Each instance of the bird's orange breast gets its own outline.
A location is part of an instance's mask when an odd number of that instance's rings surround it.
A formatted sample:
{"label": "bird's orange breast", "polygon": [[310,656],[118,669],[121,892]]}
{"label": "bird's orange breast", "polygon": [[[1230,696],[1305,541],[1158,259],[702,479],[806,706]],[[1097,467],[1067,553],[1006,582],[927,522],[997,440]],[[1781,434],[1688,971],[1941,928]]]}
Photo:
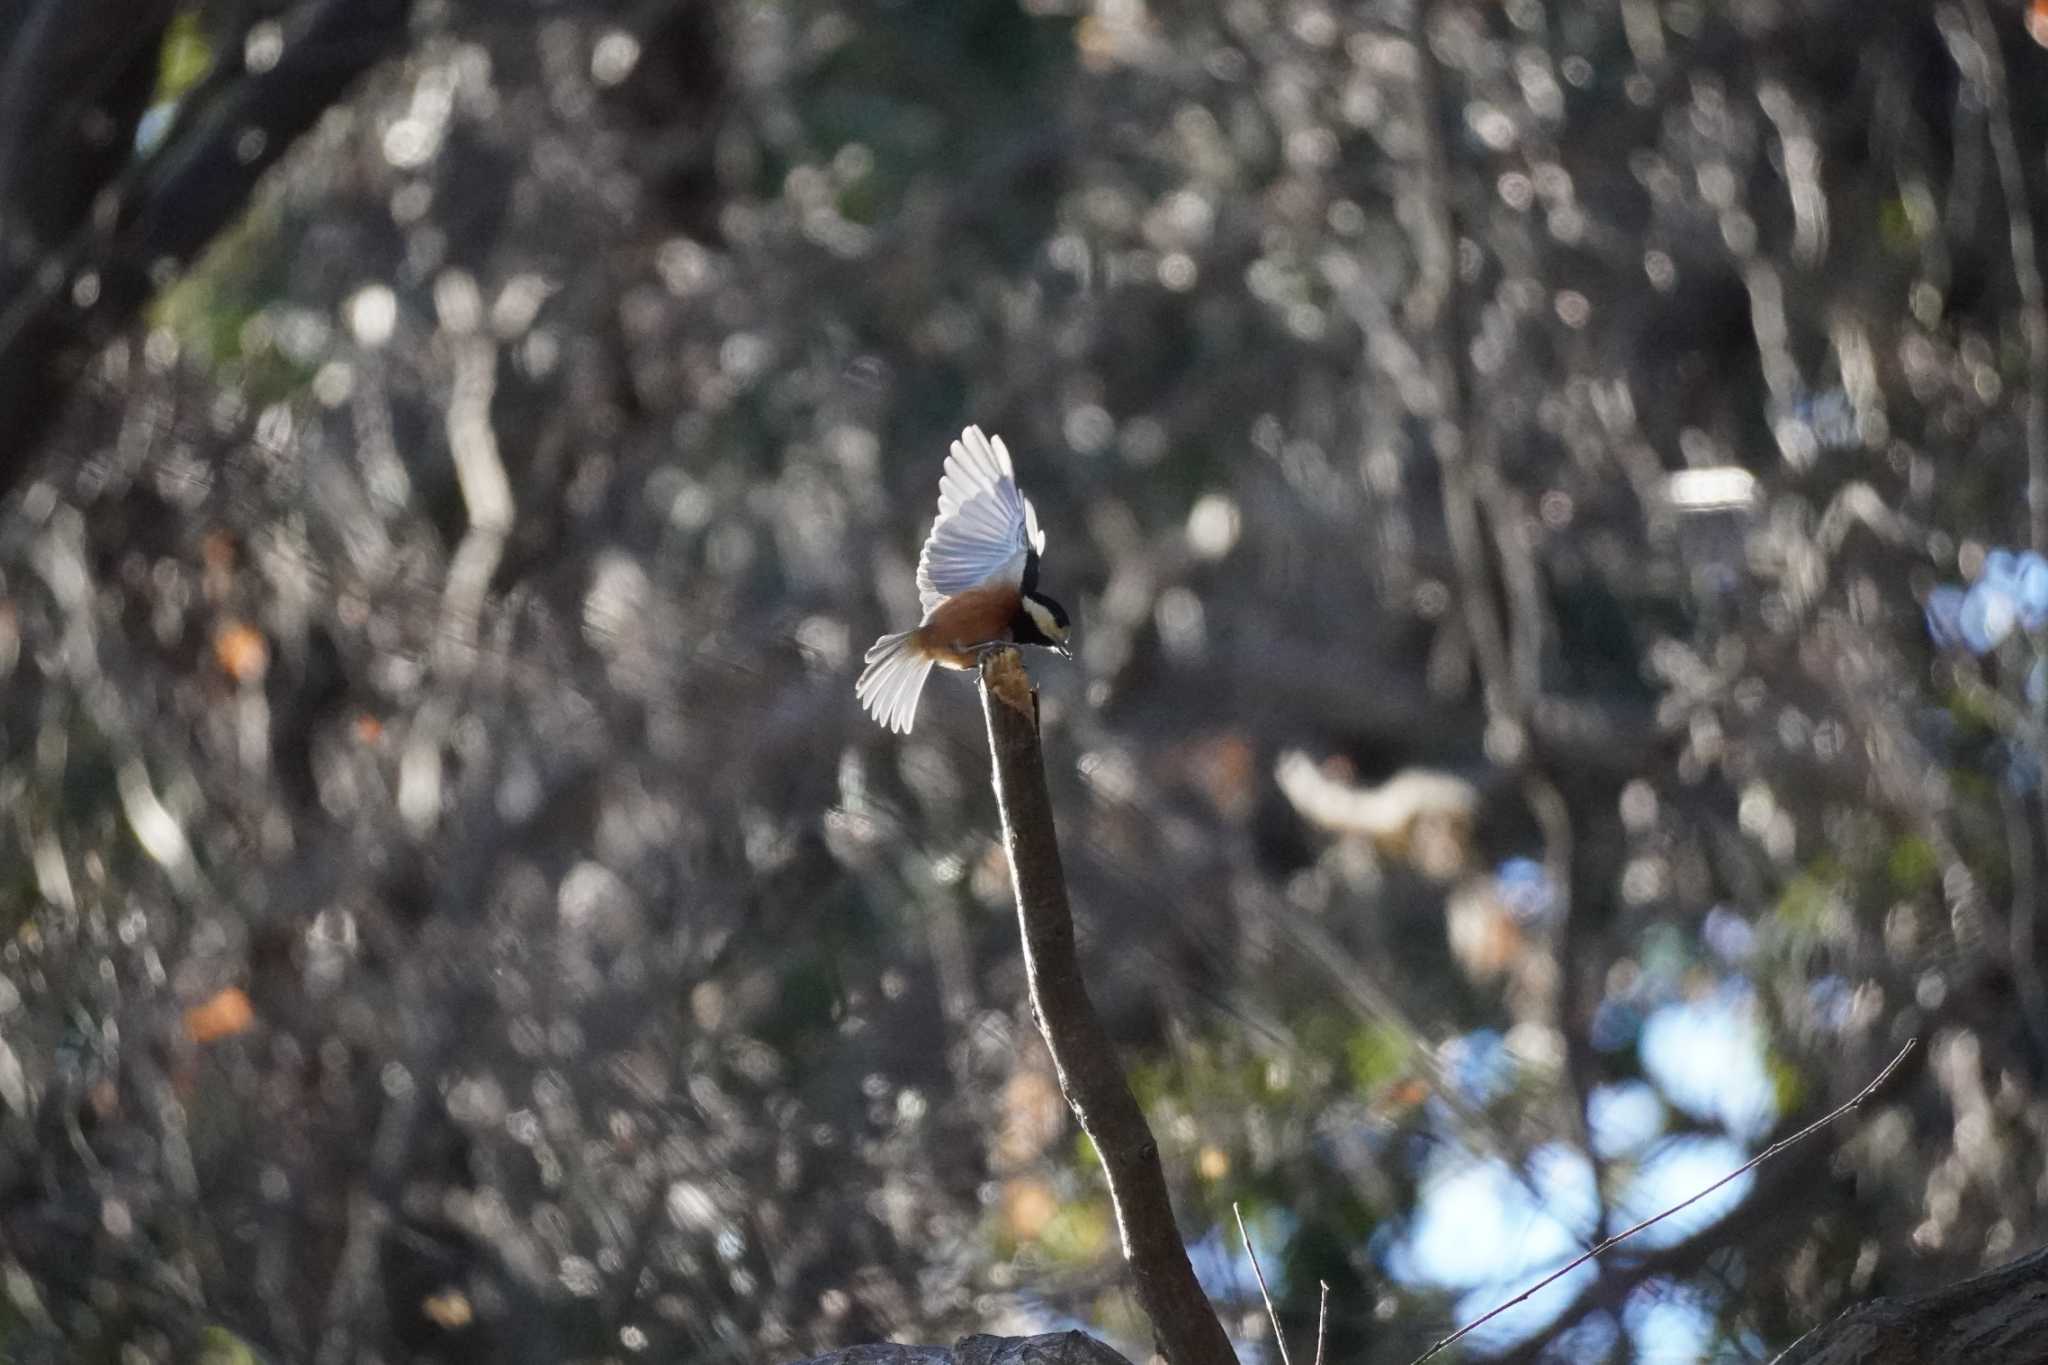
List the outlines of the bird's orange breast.
{"label": "bird's orange breast", "polygon": [[942,600],[929,612],[912,637],[920,653],[945,666],[960,670],[974,667],[977,647],[1005,639],[1019,606],[1019,592],[1014,586],[988,586],[969,589]]}

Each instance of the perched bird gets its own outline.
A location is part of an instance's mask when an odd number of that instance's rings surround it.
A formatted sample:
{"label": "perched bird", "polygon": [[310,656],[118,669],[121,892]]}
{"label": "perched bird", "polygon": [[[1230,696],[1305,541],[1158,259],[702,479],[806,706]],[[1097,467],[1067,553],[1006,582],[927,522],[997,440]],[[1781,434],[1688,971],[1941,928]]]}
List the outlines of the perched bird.
{"label": "perched bird", "polygon": [[1012,643],[1047,647],[1070,657],[1070,618],[1059,604],[1036,590],[1044,537],[1031,502],[1018,490],[1010,455],[1003,442],[970,425],[952,445],[941,482],[938,515],[920,556],[916,579],[924,618],[914,630],[881,636],[869,651],[855,692],[879,724],[907,734],[911,729],[924,682],[935,663],[962,670],[975,667],[982,653],[997,644]]}

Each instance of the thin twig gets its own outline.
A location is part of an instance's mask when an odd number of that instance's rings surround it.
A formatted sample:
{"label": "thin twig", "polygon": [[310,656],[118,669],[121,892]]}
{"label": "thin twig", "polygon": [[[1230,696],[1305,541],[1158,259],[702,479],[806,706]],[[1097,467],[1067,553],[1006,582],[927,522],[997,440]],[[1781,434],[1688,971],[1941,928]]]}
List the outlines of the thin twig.
{"label": "thin twig", "polygon": [[1329,1287],[1326,1281],[1319,1281],[1320,1297],[1315,1359],[1315,1365],[1323,1365],[1326,1336]]}
{"label": "thin twig", "polygon": [[1283,1365],[1291,1365],[1283,1331],[1253,1244],[1245,1225],[1238,1202],[1233,1201],[1232,1208],[1242,1238],[1245,1244],[1270,1322],[1275,1333],[1275,1339]]}
{"label": "thin twig", "polygon": [[1917,1045],[1917,1038],[1909,1039],[1894,1058],[1854,1097],[1795,1133],[1767,1147],[1761,1153],[1717,1181],[1684,1200],[1627,1229],[1608,1238],[1515,1296],[1434,1343],[1410,1364],[1421,1365],[1461,1339],[1613,1247],[1690,1206],[1863,1105],[1897,1071]]}
{"label": "thin twig", "polygon": [[1516,741],[1526,718],[1516,710],[1508,636],[1490,585],[1486,536],[1469,444],[1475,440],[1467,406],[1466,374],[1459,360],[1465,349],[1457,275],[1458,236],[1450,198],[1450,168],[1442,122],[1440,73],[1428,38],[1434,4],[1418,3],[1409,11],[1409,38],[1419,57],[1413,91],[1420,152],[1412,164],[1409,191],[1416,209],[1415,244],[1417,282],[1406,303],[1407,322],[1425,336],[1424,369],[1434,394],[1428,409],[1413,414],[1428,421],[1429,443],[1439,466],[1446,533],[1458,583],[1458,600],[1491,721],[1511,721]]}

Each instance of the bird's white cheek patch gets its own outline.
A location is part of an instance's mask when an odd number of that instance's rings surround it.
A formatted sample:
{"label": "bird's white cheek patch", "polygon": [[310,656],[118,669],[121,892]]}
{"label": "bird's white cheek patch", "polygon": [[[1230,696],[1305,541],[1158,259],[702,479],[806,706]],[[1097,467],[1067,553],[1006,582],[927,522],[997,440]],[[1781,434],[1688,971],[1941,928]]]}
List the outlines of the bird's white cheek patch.
{"label": "bird's white cheek patch", "polygon": [[1057,642],[1065,639],[1065,632],[1047,609],[1034,599],[1028,597],[1023,600],[1022,605],[1043,637]]}

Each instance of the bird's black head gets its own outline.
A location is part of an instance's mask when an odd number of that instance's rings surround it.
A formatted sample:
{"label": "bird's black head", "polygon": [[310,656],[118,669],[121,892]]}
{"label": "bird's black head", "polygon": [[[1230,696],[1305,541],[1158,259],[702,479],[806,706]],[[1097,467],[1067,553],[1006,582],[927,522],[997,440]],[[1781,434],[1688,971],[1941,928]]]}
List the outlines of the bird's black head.
{"label": "bird's black head", "polygon": [[1071,626],[1067,613],[1056,601],[1034,590],[1022,594],[1019,610],[1012,626],[1012,636],[1016,643],[1050,648],[1070,656]]}

